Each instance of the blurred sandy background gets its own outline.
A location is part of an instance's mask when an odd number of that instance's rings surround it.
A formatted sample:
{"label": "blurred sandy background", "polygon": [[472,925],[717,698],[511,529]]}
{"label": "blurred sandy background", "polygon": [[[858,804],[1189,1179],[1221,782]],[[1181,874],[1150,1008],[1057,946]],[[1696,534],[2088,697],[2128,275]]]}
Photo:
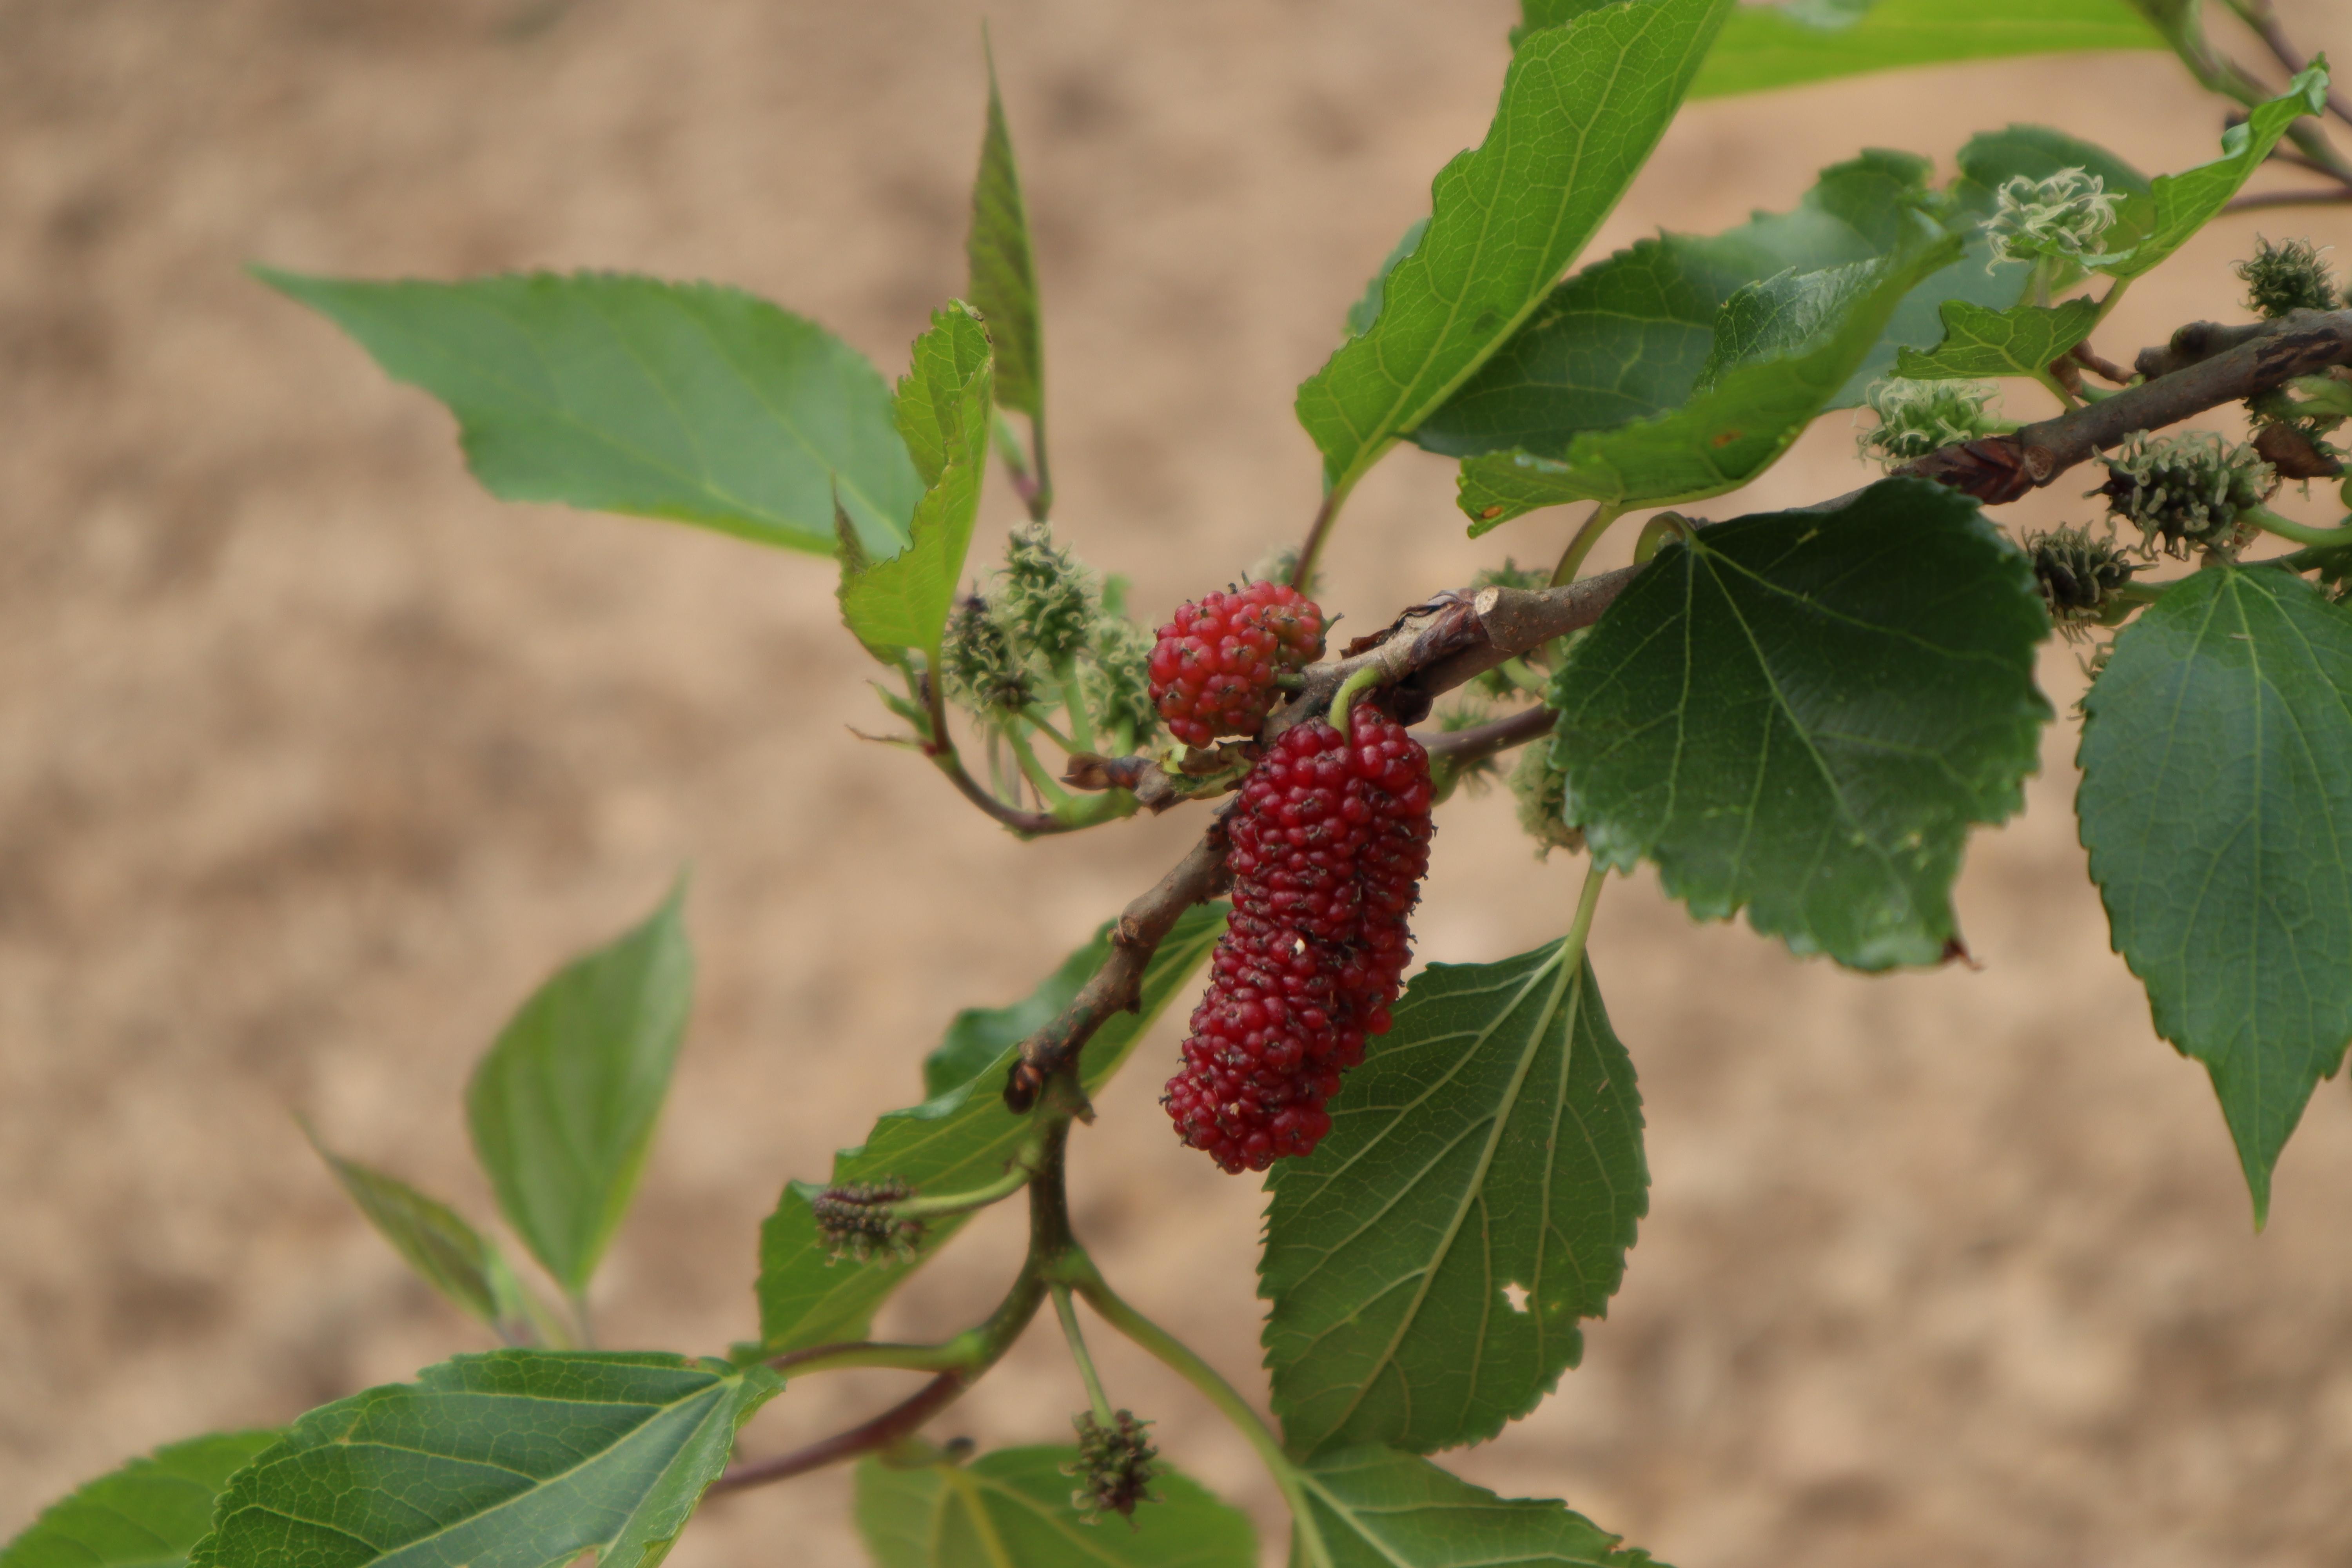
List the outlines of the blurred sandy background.
{"label": "blurred sandy background", "polygon": [[[844,732],[879,721],[821,563],[675,526],[493,504],[464,475],[444,412],[237,270],[246,259],[373,276],[587,265],[733,281],[827,321],[895,374],[928,309],[955,291],[982,100],[977,3],[757,0],[0,0],[0,1538],[70,1485],[162,1440],[293,1414],[485,1340],[404,1273],[342,1202],[289,1117],[487,1215],[457,1104],[472,1057],[550,967],[640,915],[688,861],[703,984],[665,1134],[597,1298],[608,1342],[715,1350],[752,1331],[753,1228],[780,1187],[916,1092],[919,1059],[957,1005],[1010,1000],[1181,852],[1196,816],[1024,848],[960,805],[927,768]],[[1460,1468],[1505,1490],[1559,1496],[1685,1568],[1782,1564],[2339,1564],[2352,1558],[2352,1102],[2321,1086],[2259,1238],[2204,1075],[2157,1040],[2081,871],[2063,723],[2021,821],[1979,837],[1959,899],[1982,969],[1865,980],[1797,961],[1739,927],[1696,928],[1644,879],[1610,896],[1594,947],[1647,1099],[1654,1202],[1623,1293],[1556,1398]],[[1507,1],[1194,0],[1184,5],[999,0],[990,11],[1041,245],[1064,532],[1095,564],[1132,574],[1144,615],[1223,581],[1306,521],[1318,470],[1288,401],[1446,155],[1480,137],[1504,64]],[[1948,157],[1969,132],[2029,118],[2097,136],[2151,171],[2210,158],[2219,116],[2162,55],[1904,73],[1686,113],[1601,243],[1790,205],[1820,165],[1874,142]],[[1153,1102],[1176,1044],[1164,1025],[1077,1145],[1082,1229],[1133,1296],[1255,1387],[1256,1190],[1177,1148]],[[1464,540],[1444,463],[1402,452],[1361,489],[1325,602],[1363,626],[1503,552],[1549,559],[1566,519],[1539,515],[1475,548]],[[1499,796],[1450,806],[1420,928],[1424,957],[1493,958],[1559,931],[1577,871],[1533,866]],[[858,1562],[840,1473],[714,1505],[679,1548],[681,1565]],[[1108,1373],[1179,1461],[1274,1524],[1279,1509],[1239,1444],[1188,1394],[1114,1349]],[[1079,1391],[1045,1332],[936,1429],[995,1441],[1061,1441]],[[2102,344],[2115,358],[2225,302],[2256,222],[2233,219],[2139,288]],[[886,1328],[950,1330],[994,1298],[1016,1239],[994,1216],[909,1293]],[[880,1374],[797,1385],[747,1436],[764,1453],[861,1416],[895,1386]],[[1805,501],[1857,482],[1837,418],[1736,507]],[[2284,7],[2308,44],[2352,55],[2352,7],[2314,0]],[[2264,224],[2352,247],[2352,221],[2324,210]],[[2080,688],[2063,648],[2044,671],[2062,709]],[[2063,493],[2016,512],[2088,515]]]}

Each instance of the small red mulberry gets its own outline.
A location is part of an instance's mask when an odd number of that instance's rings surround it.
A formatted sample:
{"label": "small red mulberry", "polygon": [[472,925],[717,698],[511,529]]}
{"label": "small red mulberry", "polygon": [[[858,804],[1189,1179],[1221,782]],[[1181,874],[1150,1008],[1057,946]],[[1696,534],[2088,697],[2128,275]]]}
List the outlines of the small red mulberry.
{"label": "small red mulberry", "polygon": [[1324,621],[1318,606],[1286,584],[1261,580],[1230,593],[1209,593],[1197,603],[1180,605],[1172,621],[1160,628],[1149,665],[1151,700],[1174,736],[1191,745],[1205,747],[1223,734],[1255,735],[1278,699],[1276,676],[1299,669],[1322,654]]}
{"label": "small red mulberry", "polygon": [[1348,738],[1318,719],[1286,731],[1252,771],[1227,821],[1234,889],[1233,918],[1213,957],[1211,984],[1192,1017],[1181,1069],[1162,1100],[1185,1142],[1209,1152],[1227,1172],[1264,1169],[1278,1157],[1309,1152],[1330,1128],[1325,1107],[1345,1071],[1361,1061],[1367,1037],[1385,1033],[1411,952],[1407,921],[1428,863],[1433,797],[1427,754],[1401,725],[1369,707],[1356,711]]}

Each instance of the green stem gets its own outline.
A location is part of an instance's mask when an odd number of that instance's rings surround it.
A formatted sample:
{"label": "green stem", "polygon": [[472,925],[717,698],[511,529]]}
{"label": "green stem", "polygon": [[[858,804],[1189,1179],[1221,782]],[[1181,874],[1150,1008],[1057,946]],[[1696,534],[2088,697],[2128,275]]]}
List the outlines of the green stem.
{"label": "green stem", "polygon": [[1085,705],[1074,659],[1066,659],[1056,667],[1055,672],[1064,707],[1070,719],[1072,738],[1077,742],[1077,749],[1093,752],[1097,749],[1090,717]]}
{"label": "green stem", "polygon": [[1116,1417],[1087,1348],[1076,1316],[1070,1286],[1056,1281],[1050,1289],[1066,1341],[1087,1393],[1092,1415],[1097,1424],[1108,1428],[1115,1424]]}
{"label": "green stem", "polygon": [[574,1331],[572,1337],[574,1344],[580,1349],[593,1351],[596,1346],[593,1319],[584,1290],[566,1294],[566,1300]]}
{"label": "green stem", "polygon": [[815,1346],[769,1358],[769,1366],[796,1377],[825,1372],[859,1368],[934,1372],[969,1369],[977,1364],[986,1350],[975,1330],[935,1344],[861,1342]]}
{"label": "green stem", "polygon": [[1328,713],[1328,722],[1346,739],[1352,739],[1350,710],[1357,696],[1380,682],[1382,673],[1377,667],[1366,667],[1349,676],[1333,698]]}
{"label": "green stem", "polygon": [[1608,868],[1596,860],[1590,864],[1580,892],[1577,910],[1564,944],[1563,963],[1570,968],[1580,964],[1601,892],[1609,873]]}
{"label": "green stem", "polygon": [[1601,502],[1596,504],[1568,544],[1556,566],[1550,580],[1551,586],[1562,586],[1573,581],[1589,553],[1624,510],[1616,503]]}
{"label": "green stem", "polygon": [[1356,474],[1345,477],[1341,482],[1327,490],[1300,549],[1298,559],[1290,577],[1290,585],[1302,593],[1307,592],[1318,561],[1357,478],[1378,456],[1374,454],[1360,459]]}
{"label": "green stem", "polygon": [[988,1206],[1017,1193],[1031,1182],[1036,1154],[1034,1145],[1014,1156],[1003,1176],[981,1187],[960,1193],[934,1196],[918,1195],[888,1205],[889,1214],[900,1219],[925,1219],[954,1216]]}
{"label": "green stem", "polygon": [[1053,723],[1044,709],[1033,703],[1020,709],[1020,716],[1044,733],[1066,752],[1095,749],[1091,744],[1082,745],[1066,735]]}
{"label": "green stem", "polygon": [[2323,550],[2352,544],[2352,520],[2333,528],[2315,528],[2294,522],[2258,505],[2244,509],[2241,515],[2264,531],[2303,546]]}
{"label": "green stem", "polygon": [[1083,1254],[1075,1254],[1065,1263],[1070,1285],[1116,1330],[1195,1387],[1254,1447],[1285,1497],[1307,1563],[1318,1568],[1331,1568],[1332,1559],[1307,1501],[1303,1476],[1283,1450],[1274,1433],[1226,1380],[1187,1346],[1139,1312],[1113,1291]]}
{"label": "green stem", "polygon": [[1038,761],[1026,738],[1016,730],[1006,730],[1004,733],[1007,745],[1013,752],[1024,775],[1035,789],[1049,809],[1057,812],[1069,806],[1072,799]]}
{"label": "green stem", "polygon": [[2045,367],[2035,372],[2035,378],[2058,399],[2063,408],[2070,410],[2081,407],[2081,402],[2056,376]]}
{"label": "green stem", "polygon": [[1506,660],[1497,669],[1519,690],[1540,697],[1547,689],[1548,682],[1529,667],[1522,657]]}

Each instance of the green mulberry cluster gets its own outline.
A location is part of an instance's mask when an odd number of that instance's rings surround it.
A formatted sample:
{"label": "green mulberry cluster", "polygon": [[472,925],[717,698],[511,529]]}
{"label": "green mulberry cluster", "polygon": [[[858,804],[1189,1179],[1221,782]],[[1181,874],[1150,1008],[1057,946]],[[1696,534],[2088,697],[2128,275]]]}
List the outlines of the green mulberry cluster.
{"label": "green mulberry cluster", "polygon": [[2084,529],[2062,528],[2044,533],[2026,535],[2023,543],[2032,559],[2036,583],[2054,625],[2070,635],[2102,618],[2117,591],[2128,583],[2136,569],[2113,540],[2098,538]]}
{"label": "green mulberry cluster", "polygon": [[2237,277],[2248,285],[2248,306],[2266,320],[2276,320],[2297,309],[2330,310],[2339,308],[2340,295],[2335,279],[2319,249],[2307,239],[2292,239],[2275,244],[2262,237],[2255,255],[2233,267]]}
{"label": "green mulberry cluster", "polygon": [[1082,1481],[1081,1489],[1072,1495],[1072,1504],[1092,1523],[1109,1511],[1129,1519],[1139,1503],[1156,1500],[1149,1491],[1158,1451],[1144,1434],[1150,1422],[1137,1419],[1129,1410],[1120,1409],[1108,1426],[1086,1412],[1073,1418],[1078,1439],[1078,1458],[1064,1471]]}
{"label": "green mulberry cluster", "polygon": [[1864,405],[1877,417],[1877,424],[1858,433],[1857,443],[1861,455],[1890,468],[1924,457],[1942,447],[1985,436],[2008,427],[1988,412],[1987,405],[1998,394],[1992,384],[1972,381],[1894,378],[1872,384]]}
{"label": "green mulberry cluster", "polygon": [[1980,226],[1990,243],[1991,266],[2003,261],[2056,259],[2078,263],[2103,254],[2105,247],[2105,236],[2115,221],[2118,195],[2105,191],[2102,178],[2079,167],[2062,170],[2041,181],[2023,174],[2012,177],[1997,188],[1995,211]]}
{"label": "green mulberry cluster", "polygon": [[1148,742],[1159,724],[1148,690],[1149,637],[1123,616],[1118,580],[1105,582],[1054,540],[1049,525],[1038,521],[1015,528],[1007,542],[1004,563],[989,595],[971,594],[960,602],[946,630],[942,675],[948,696],[977,718],[1003,728],[1030,716],[1035,705],[1067,704],[1098,733],[1097,750],[1124,752]]}
{"label": "green mulberry cluster", "polygon": [[2113,513],[2136,524],[2142,531],[2144,551],[2186,555],[2192,545],[2226,550],[2239,542],[2242,514],[2264,501],[2277,487],[2277,474],[2249,447],[2231,444],[2211,432],[2191,431],[2161,438],[2143,432],[2131,436],[2106,463],[2110,479],[2099,489],[2087,493],[2105,496]]}

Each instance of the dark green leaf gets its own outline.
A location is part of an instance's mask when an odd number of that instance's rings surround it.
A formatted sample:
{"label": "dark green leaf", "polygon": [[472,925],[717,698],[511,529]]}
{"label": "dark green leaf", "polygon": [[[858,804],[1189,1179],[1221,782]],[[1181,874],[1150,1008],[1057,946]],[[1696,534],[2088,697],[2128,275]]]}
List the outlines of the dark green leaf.
{"label": "dark green leaf", "polygon": [[88,1483],[47,1510],[0,1552],[0,1568],[181,1568],[190,1551],[210,1528],[215,1498],[231,1475],[279,1438],[272,1430],[209,1435],[167,1447]]}
{"label": "dark green leaf", "polygon": [[956,1014],[942,1042],[924,1060],[924,1093],[933,1099],[988,1071],[1003,1059],[1006,1052],[1056,1017],[1110,955],[1113,922],[1105,922],[1092,941],[1071,954],[1057,970],[1021,1001],[1000,1008],[969,1008]]}
{"label": "dark green leaf", "polygon": [[2115,945],[2147,986],[2157,1031],[2208,1068],[2249,1181],[2258,1222],[2266,1215],[2272,1171],[2318,1079],[2337,1070],[2352,1029],[2352,613],[2303,580],[2269,568],[2218,568],[2192,574],[2124,631],[2085,700],[2078,807],[2083,838],[2109,916]]}
{"label": "dark green leaf", "polygon": [[972,194],[972,219],[967,245],[970,302],[984,319],[995,356],[993,395],[998,405],[1042,419],[1044,388],[1041,316],[1029,229],[1017,169],[991,55],[988,61],[989,92],[986,132]]}
{"label": "dark green leaf", "polygon": [[1507,70],[1496,115],[1485,143],[1450,162],[1433,182],[1431,223],[1419,246],[1386,276],[1384,305],[1370,331],[1347,342],[1297,392],[1297,416],[1325,457],[1327,484],[1343,493],[1399,435],[1418,426],[1518,327],[1618,202],[1671,120],[1691,74],[1730,7],[1729,0],[1628,0],[1528,36]]}
{"label": "dark green leaf", "polygon": [[1922,480],[1888,479],[1837,507],[1742,517],[1667,547],[1574,647],[1555,679],[1556,758],[1566,772],[1566,820],[1583,828],[1598,860],[1622,869],[1652,858],[1667,889],[1703,918],[1725,918],[1744,906],[1755,929],[1863,970],[1938,963],[1956,932],[1948,895],[1970,825],[2000,821],[2017,809],[2051,708],[2033,685],[2034,647],[2048,629],[2028,563],[1962,495]]}
{"label": "dark green leaf", "polygon": [[2003,376],[2043,376],[2051,363],[2085,339],[2101,314],[2096,301],[2078,298],[2052,308],[2021,306],[1999,311],[1958,300],[1946,303],[1941,313],[1945,334],[1939,346],[1927,353],[1906,347],[1897,357],[1896,374],[1916,379],[1960,379]]}
{"label": "dark green leaf", "polygon": [[1421,1452],[1484,1440],[1531,1408],[1581,1356],[1580,1319],[1602,1315],[1648,1202],[1640,1104],[1631,1061],[1612,1031],[1588,963],[1572,972],[1558,942],[1496,964],[1429,966],[1395,1006],[1392,1030],[1376,1040],[1330,1106],[1332,1131],[1311,1157],[1281,1163],[1272,1174],[1259,1293],[1273,1302],[1264,1332],[1275,1407],[1293,1451],[1376,1442]]}
{"label": "dark green leaf", "polygon": [[515,1016],[478,1066],[467,1093],[474,1145],[509,1222],[557,1281],[573,1296],[581,1294],[631,1200],[667,1089],[692,996],[693,959],[680,920],[683,881],[649,919],[616,942],[576,959],[543,985]]}
{"label": "dark green leaf", "polygon": [[899,384],[895,407],[896,420],[926,488],[911,523],[912,542],[892,558],[873,561],[845,548],[838,599],[847,626],[876,658],[894,663],[909,649],[924,653],[929,669],[939,669],[942,634],[969,546],[990,440],[992,360],[990,341],[978,317],[960,301],[934,313],[931,326],[914,344],[910,372]]}
{"label": "dark green leaf", "polygon": [[2328,78],[2325,67],[2315,66],[2297,75],[2284,95],[2253,107],[2246,122],[2231,126],[2222,135],[2223,158],[2177,174],[2156,176],[2147,195],[2134,195],[2119,206],[2107,253],[2086,263],[2092,268],[2121,280],[2135,278],[2155,268],[2222,210],[2298,117],[2324,112]]}
{"label": "dark green leaf", "polygon": [[415,1384],[383,1385],[310,1412],[228,1482],[212,1530],[191,1557],[195,1568],[359,1568],[381,1563],[405,1568],[553,1568],[592,1550],[607,1568],[650,1568],[660,1561],[729,1458],[737,1427],[781,1384],[772,1373],[663,1354],[508,1351],[457,1358],[426,1369]]}
{"label": "dark green leaf", "polygon": [[[1375,1447],[1334,1452],[1307,1465],[1302,1479],[1314,1522],[1334,1568],[1658,1568],[1647,1552],[1619,1547],[1620,1540],[1555,1500],[1504,1500],[1417,1457]],[[1305,1568],[1313,1560],[1294,1542],[1291,1568]]]}
{"label": "dark green leaf", "polygon": [[1429,219],[1422,217],[1409,226],[1367,285],[1363,294],[1350,306],[1346,318],[1346,330],[1350,338],[1360,336],[1370,329],[1378,320],[1384,302],[1388,278],[1399,263],[1414,252],[1429,226]]}
{"label": "dark green leaf", "polygon": [[1687,403],[1660,417],[1578,435],[1558,461],[1517,451],[1465,459],[1459,479],[1459,500],[1475,535],[1537,507],[1588,499],[1623,509],[1705,499],[1743,486],[1773,464],[1866,363],[1897,306],[1925,279],[1948,268],[1963,249],[1958,237],[1948,236],[1897,257],[1801,275],[1785,274],[1748,287],[1727,300],[1718,317],[1716,345]]}
{"label": "dark green leaf", "polygon": [[862,1534],[879,1568],[1252,1568],[1257,1561],[1255,1531],[1247,1517],[1180,1474],[1160,1469],[1150,1488],[1160,1500],[1139,1504],[1129,1521],[1115,1518],[1087,1523],[1071,1504],[1077,1483],[1065,1469],[1077,1458],[1075,1447],[1043,1446],[992,1451],[964,1466],[944,1464],[895,1469],[868,1458],[857,1469],[856,1515]]}
{"label": "dark green leaf", "polygon": [[418,1275],[461,1309],[509,1338],[527,1336],[527,1313],[520,1299],[520,1287],[497,1247],[452,1208],[389,1174],[341,1156],[325,1147],[306,1124],[304,1132],[360,1210]]}
{"label": "dark green leaf", "polygon": [[[930,1222],[911,1259],[834,1263],[809,1206],[810,1185],[789,1184],[761,1229],[759,1295],[764,1354],[862,1336],[876,1309],[936,1247],[960,1230],[968,1215]],[[841,1151],[834,1163],[834,1183],[871,1182],[893,1176],[921,1190],[945,1194],[976,1187],[1001,1176],[1031,1125],[1004,1108],[1000,1090],[1015,1052],[1008,1046],[981,1070],[920,1105],[887,1113],[878,1120],[864,1145]],[[1144,1032],[1206,956],[1223,927],[1225,906],[1219,904],[1189,910],[1156,952],[1144,977],[1140,1013],[1116,1016],[1099,1029],[1082,1055],[1082,1080],[1091,1093],[1120,1068]]]}
{"label": "dark green leaf", "polygon": [[469,466],[495,496],[686,521],[768,543],[826,554],[834,551],[834,489],[868,550],[886,553],[902,543],[921,487],[892,426],[886,385],[867,360],[819,326],[737,289],[610,274],[505,276],[456,283],[346,281],[256,268],[263,281],[326,315],[362,344],[389,375],[431,392],[457,415]]}
{"label": "dark green leaf", "polygon": [[2164,48],[2164,40],[2122,0],[1803,0],[1787,5],[1744,5],[1727,24],[1690,90],[1693,99],[1724,96],[1891,68],[1962,60],[2089,50]]}

